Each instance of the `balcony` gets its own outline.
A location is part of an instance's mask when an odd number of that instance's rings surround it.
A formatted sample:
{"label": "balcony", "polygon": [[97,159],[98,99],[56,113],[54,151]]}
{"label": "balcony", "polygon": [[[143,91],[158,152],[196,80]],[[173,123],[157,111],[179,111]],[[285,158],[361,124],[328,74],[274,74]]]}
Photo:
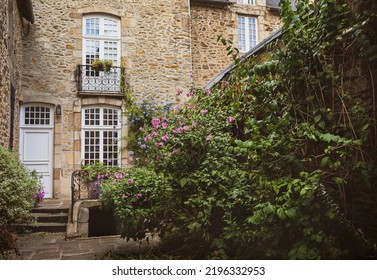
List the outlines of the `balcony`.
{"label": "balcony", "polygon": [[107,71],[101,71],[93,69],[91,65],[78,65],[77,75],[78,85],[78,90],[80,95],[123,95],[124,76],[124,68],[120,67],[112,67]]}

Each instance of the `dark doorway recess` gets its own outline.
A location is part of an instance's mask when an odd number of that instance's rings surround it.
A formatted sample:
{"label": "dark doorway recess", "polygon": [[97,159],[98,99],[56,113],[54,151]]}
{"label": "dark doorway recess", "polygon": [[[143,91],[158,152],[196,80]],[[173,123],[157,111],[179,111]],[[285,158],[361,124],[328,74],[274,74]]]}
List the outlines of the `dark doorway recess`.
{"label": "dark doorway recess", "polygon": [[115,220],[112,214],[103,210],[99,207],[93,207],[89,208],[89,216],[88,233],[88,237],[105,236],[113,235],[117,235]]}

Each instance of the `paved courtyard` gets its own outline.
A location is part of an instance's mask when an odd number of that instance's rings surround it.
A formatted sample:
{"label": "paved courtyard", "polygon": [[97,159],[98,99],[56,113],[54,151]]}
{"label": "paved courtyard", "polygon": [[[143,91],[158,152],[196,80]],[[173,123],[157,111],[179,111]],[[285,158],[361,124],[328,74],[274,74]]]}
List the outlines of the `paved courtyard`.
{"label": "paved courtyard", "polygon": [[37,233],[33,234],[20,235],[18,241],[19,249],[23,260],[94,260],[99,258],[104,254],[111,251],[121,253],[127,252],[134,253],[147,251],[157,244],[157,239],[150,239],[148,244],[146,241],[141,242],[127,241],[119,236],[93,237],[89,238],[84,238],[66,239],[64,233]]}

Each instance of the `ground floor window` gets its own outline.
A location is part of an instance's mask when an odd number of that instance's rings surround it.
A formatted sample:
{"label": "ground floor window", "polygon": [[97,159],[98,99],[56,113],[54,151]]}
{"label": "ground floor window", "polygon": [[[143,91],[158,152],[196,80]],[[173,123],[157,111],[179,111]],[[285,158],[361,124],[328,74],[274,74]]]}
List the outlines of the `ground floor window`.
{"label": "ground floor window", "polygon": [[121,135],[120,110],[119,108],[113,108],[97,106],[98,107],[88,107],[83,109],[82,120],[82,158],[85,165],[92,164],[98,162],[103,162],[105,166],[120,166],[120,139]]}

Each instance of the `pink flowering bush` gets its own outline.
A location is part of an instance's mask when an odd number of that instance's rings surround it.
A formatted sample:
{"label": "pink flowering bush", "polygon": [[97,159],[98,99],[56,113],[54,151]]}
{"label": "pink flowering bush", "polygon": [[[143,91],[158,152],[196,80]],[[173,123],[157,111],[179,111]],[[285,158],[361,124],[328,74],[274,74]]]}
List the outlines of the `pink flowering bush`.
{"label": "pink flowering bush", "polygon": [[104,208],[112,211],[117,222],[119,232],[124,238],[137,240],[145,238],[147,233],[155,234],[155,229],[159,226],[157,222],[158,220],[155,216],[156,209],[154,207],[154,201],[157,193],[162,189],[165,182],[163,177],[150,170],[143,168],[132,168],[122,171],[116,172],[111,175],[101,183],[101,194],[100,198]]}
{"label": "pink flowering bush", "polygon": [[[118,218],[124,236],[144,236],[144,231],[153,231],[161,237],[160,251],[178,253],[182,258],[249,259],[317,259],[362,258],[375,259],[377,255],[377,219],[373,218],[377,212],[375,203],[377,170],[375,158],[376,147],[374,111],[356,95],[348,95],[350,78],[344,75],[345,65],[340,63],[356,52],[359,39],[370,36],[363,29],[370,19],[358,22],[359,16],[353,18],[346,0],[343,5],[323,0],[316,1],[316,7],[306,1],[300,1],[293,11],[290,1],[281,1],[284,28],[279,47],[256,61],[251,57],[244,59],[237,57],[238,51],[228,46],[229,54],[235,55],[235,68],[217,85],[211,89],[179,91],[177,103],[168,110],[154,105],[140,118],[141,107],[130,107],[130,143],[129,147],[139,159],[135,172],[147,172],[147,181],[140,185],[134,177],[133,184],[123,179],[107,185],[103,197]],[[145,191],[151,203],[146,206],[143,201]],[[227,45],[227,40],[218,38]],[[360,59],[352,56],[351,61]]]}

